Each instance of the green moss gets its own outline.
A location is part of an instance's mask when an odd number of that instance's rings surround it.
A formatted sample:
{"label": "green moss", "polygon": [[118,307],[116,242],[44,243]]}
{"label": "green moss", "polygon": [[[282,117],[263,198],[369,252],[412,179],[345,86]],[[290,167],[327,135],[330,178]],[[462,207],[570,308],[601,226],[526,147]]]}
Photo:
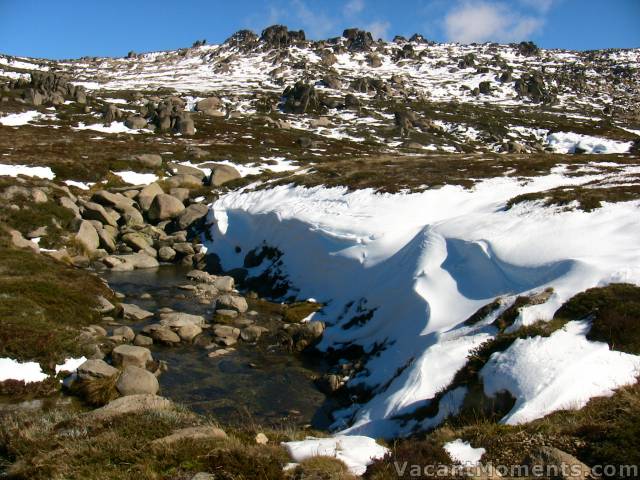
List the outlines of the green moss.
{"label": "green moss", "polygon": [[592,288],[573,297],[564,304],[557,312],[555,317],[573,320],[592,318],[592,326],[587,336],[590,340],[607,342],[612,349],[639,355],[640,351],[640,287],[628,284],[612,284],[606,287]]}
{"label": "green moss", "polygon": [[0,355],[22,360],[36,360],[47,364],[53,361],[60,361],[71,354],[77,356],[83,354],[83,346],[76,339],[82,327],[98,322],[101,317],[91,308],[97,305],[96,298],[99,294],[109,298],[111,293],[98,278],[84,271],[75,269],[42,255],[35,254],[29,251],[12,249],[5,246],[0,246],[0,349]]}

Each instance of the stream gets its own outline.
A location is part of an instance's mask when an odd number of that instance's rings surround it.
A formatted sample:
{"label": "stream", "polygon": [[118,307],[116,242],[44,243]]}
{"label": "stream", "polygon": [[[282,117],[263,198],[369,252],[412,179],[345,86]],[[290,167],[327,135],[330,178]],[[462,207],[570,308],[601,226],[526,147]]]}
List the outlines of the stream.
{"label": "stream", "polygon": [[[281,426],[285,425],[308,426],[318,429],[325,429],[330,425],[331,404],[316,387],[313,378],[323,372],[326,367],[320,358],[288,353],[272,344],[267,337],[256,344],[247,344],[241,341],[234,345],[235,351],[217,358],[208,357],[209,350],[198,344],[170,347],[154,344],[151,348],[154,359],[168,362],[168,370],[159,376],[160,394],[198,413],[210,415],[223,424],[242,425],[252,422],[258,425]],[[208,322],[214,313],[211,304],[203,305],[177,286],[187,283],[185,274],[191,269],[174,265],[167,265],[156,269],[101,273],[112,289],[126,295],[124,302],[134,303],[147,310],[154,311],[164,307],[192,314],[203,315]],[[264,325],[274,332],[281,320],[272,313],[250,305],[255,310],[250,318],[260,325]],[[157,321],[152,319],[146,322],[126,323],[137,331],[145,324]]]}

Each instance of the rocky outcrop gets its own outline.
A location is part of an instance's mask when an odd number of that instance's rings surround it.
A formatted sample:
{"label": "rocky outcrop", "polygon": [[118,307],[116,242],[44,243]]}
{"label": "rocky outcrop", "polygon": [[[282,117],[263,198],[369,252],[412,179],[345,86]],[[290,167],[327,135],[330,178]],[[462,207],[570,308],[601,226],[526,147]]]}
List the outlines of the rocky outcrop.
{"label": "rocky outcrop", "polygon": [[318,111],[321,105],[320,100],[313,85],[299,81],[294,85],[286,88],[283,93],[283,103],[282,107],[284,112],[298,114],[310,113]]}
{"label": "rocky outcrop", "polygon": [[279,25],[273,25],[263,30],[260,37],[260,42],[264,44],[268,48],[272,48],[279,49],[288,47],[306,41],[305,32],[301,30],[297,31],[289,31],[287,26]]}

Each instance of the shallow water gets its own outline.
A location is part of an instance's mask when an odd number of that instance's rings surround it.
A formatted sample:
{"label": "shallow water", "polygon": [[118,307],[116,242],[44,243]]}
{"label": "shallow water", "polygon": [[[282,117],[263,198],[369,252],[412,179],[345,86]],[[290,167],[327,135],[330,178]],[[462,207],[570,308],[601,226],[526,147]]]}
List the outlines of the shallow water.
{"label": "shallow water", "polygon": [[[201,414],[210,414],[224,424],[245,424],[253,422],[259,425],[311,425],[315,428],[327,428],[330,406],[325,397],[314,385],[312,377],[322,372],[324,367],[321,361],[283,352],[261,339],[257,345],[247,345],[240,341],[234,347],[235,351],[222,357],[208,358],[209,350],[197,345],[182,345],[177,347],[151,346],[154,359],[167,361],[169,369],[159,377],[161,394]],[[104,277],[115,291],[123,293],[128,297],[123,302],[134,303],[150,311],[165,307],[184,312],[202,315],[210,322],[213,312],[211,305],[202,305],[190,297],[189,293],[176,287],[187,282],[185,275],[189,269],[177,266],[163,266],[158,269],[104,273]],[[268,313],[259,311],[251,318],[261,325],[277,325],[279,320]],[[139,297],[147,292],[154,298],[145,300]],[[128,324],[137,331],[144,323]]]}

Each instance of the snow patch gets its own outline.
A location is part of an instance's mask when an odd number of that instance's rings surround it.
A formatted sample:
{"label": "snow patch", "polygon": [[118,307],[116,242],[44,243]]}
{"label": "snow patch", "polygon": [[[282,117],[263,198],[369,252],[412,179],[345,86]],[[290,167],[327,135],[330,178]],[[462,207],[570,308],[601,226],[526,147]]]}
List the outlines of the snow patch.
{"label": "snow patch", "polygon": [[23,175],[33,177],[43,178],[51,180],[56,176],[50,167],[37,167],[22,165],[18,165],[0,164],[0,176],[7,176],[16,177],[19,175]]}
{"label": "snow patch", "polygon": [[136,185],[146,185],[157,181],[160,178],[156,175],[151,173],[141,173],[130,171],[123,171],[119,172],[112,172],[121,178],[125,182],[129,184]]}
{"label": "snow patch", "polygon": [[453,460],[458,462],[464,466],[477,466],[480,462],[481,457],[487,451],[483,448],[473,448],[469,442],[465,442],[461,438],[454,441],[446,443],[443,447],[447,452],[451,458]]}
{"label": "snow patch", "polygon": [[632,142],[623,142],[569,132],[559,132],[548,135],[546,141],[548,145],[552,148],[554,152],[566,154],[573,153],[577,150],[590,154],[616,154],[627,153],[632,146]]}

